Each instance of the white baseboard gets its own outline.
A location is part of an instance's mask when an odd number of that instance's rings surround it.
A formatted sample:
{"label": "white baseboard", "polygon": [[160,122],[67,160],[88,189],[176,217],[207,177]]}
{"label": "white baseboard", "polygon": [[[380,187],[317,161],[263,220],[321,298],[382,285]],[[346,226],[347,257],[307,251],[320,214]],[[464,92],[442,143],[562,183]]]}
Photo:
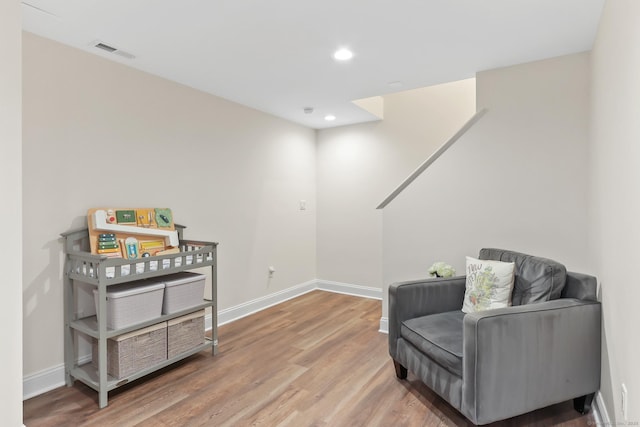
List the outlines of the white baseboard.
{"label": "white baseboard", "polygon": [[[218,311],[218,325],[220,326],[234,321],[255,313],[288,300],[302,295],[316,289],[316,280],[312,280],[296,286],[240,304],[236,306]],[[209,328],[211,328],[211,324],[209,321]]]}
{"label": "white baseboard", "polygon": [[[29,399],[38,395],[52,390],[65,385],[65,370],[64,363],[56,366],[27,376],[23,377],[23,400]],[[89,362],[91,359],[91,355],[80,357],[77,363],[82,364]]]}
{"label": "white baseboard", "polygon": [[23,400],[26,400],[59,387],[65,385],[64,363],[51,368],[23,377]]}
{"label": "white baseboard", "polygon": [[344,294],[373,299],[382,300],[382,289],[378,288],[364,286],[332,281],[318,279],[314,281],[317,283],[315,289],[331,292]]}
{"label": "white baseboard", "polygon": [[[382,290],[378,288],[370,287],[339,282],[316,279],[304,283],[278,292],[243,303],[239,305],[218,311],[218,325],[220,326],[234,321],[294,298],[298,297],[314,290],[319,290],[350,295],[366,298],[382,300]],[[211,316],[207,316],[205,323],[207,329],[211,329],[212,325],[212,321]]]}
{"label": "white baseboard", "polygon": [[382,317],[380,318],[379,327],[379,332],[387,334],[389,333],[388,320],[388,318],[386,317]]}
{"label": "white baseboard", "polygon": [[[234,321],[314,290],[319,290],[381,300],[382,296],[382,289],[338,282],[315,279],[269,295],[255,299],[239,305],[218,311],[218,326],[223,325]],[[23,377],[23,401],[30,398],[65,385],[64,363]],[[212,316],[208,314],[205,318],[205,328],[209,331],[212,327]],[[90,361],[91,355],[80,358],[80,364]]]}
{"label": "white baseboard", "polygon": [[595,396],[593,408],[592,407],[594,417],[597,426],[606,427],[613,425],[607,411],[602,395],[600,391],[598,391]]}

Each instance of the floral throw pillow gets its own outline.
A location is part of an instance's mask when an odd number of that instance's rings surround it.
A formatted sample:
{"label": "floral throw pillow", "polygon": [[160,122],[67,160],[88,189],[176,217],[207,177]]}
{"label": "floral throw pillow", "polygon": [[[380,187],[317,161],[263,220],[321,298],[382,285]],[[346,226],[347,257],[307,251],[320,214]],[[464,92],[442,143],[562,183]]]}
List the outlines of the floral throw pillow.
{"label": "floral throw pillow", "polygon": [[472,313],[491,309],[507,307],[511,305],[511,295],[514,284],[514,263],[489,260],[480,260],[470,257],[466,257],[466,287],[464,300],[462,310],[465,313]]}

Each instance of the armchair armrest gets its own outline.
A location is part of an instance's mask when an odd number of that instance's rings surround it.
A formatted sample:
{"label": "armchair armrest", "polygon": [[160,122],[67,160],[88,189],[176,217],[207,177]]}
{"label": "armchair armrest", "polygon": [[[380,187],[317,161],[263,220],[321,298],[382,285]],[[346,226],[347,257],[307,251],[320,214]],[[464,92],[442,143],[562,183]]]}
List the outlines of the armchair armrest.
{"label": "armchair armrest", "polygon": [[465,275],[449,278],[437,278],[394,283],[389,286],[389,347],[390,355],[395,358],[397,346],[397,340],[400,335],[400,327],[402,322],[409,319],[447,311],[460,310],[463,302],[465,290]]}
{"label": "armchair armrest", "polygon": [[547,302],[467,314],[463,322],[463,397],[462,412],[476,423],[483,424],[506,418],[542,407],[592,393],[598,390],[600,381],[601,337],[601,305],[597,302],[563,298]]}

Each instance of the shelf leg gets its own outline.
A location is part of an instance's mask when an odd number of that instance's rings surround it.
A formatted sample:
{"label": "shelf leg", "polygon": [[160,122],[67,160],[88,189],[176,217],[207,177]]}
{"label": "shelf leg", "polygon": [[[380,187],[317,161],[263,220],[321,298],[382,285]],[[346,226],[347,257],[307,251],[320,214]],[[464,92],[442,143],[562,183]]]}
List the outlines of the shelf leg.
{"label": "shelf leg", "polygon": [[214,246],[213,251],[213,263],[211,267],[211,296],[213,303],[211,310],[212,316],[212,355],[215,356],[218,352],[218,307],[217,284],[217,246]]}
{"label": "shelf leg", "polygon": [[105,389],[100,388],[102,389],[99,392],[99,405],[100,409],[105,408],[108,404],[108,391]]}
{"label": "shelf leg", "polygon": [[107,371],[107,342],[106,333],[107,329],[106,322],[107,324],[106,295],[106,285],[98,285],[98,295],[99,301],[97,309],[98,325],[98,360],[99,404],[100,408],[107,407],[108,397],[107,380],[108,376]]}
{"label": "shelf leg", "polygon": [[[74,332],[70,325],[73,316],[74,304],[73,305],[74,295],[73,282],[69,279],[68,272],[65,267],[63,283],[64,320],[64,349],[65,371],[65,384],[69,387],[73,385],[74,380],[70,373],[74,365],[76,356],[75,353]],[[67,259],[67,265],[69,262]]]}

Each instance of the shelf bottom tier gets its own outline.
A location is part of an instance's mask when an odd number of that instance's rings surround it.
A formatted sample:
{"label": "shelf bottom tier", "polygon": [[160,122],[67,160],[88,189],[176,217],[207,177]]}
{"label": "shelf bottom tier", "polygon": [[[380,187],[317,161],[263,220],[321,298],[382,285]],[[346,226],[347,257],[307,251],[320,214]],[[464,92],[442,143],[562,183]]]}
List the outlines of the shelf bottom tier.
{"label": "shelf bottom tier", "polygon": [[[151,373],[168,366],[185,358],[210,348],[214,345],[213,341],[206,339],[204,343],[186,352],[180,354],[148,368],[139,371],[123,378],[117,379],[107,374],[106,390],[110,391],[143,377]],[[70,374],[73,378],[82,382],[96,391],[100,391],[100,380],[97,368],[89,362],[78,366],[71,370]]]}

